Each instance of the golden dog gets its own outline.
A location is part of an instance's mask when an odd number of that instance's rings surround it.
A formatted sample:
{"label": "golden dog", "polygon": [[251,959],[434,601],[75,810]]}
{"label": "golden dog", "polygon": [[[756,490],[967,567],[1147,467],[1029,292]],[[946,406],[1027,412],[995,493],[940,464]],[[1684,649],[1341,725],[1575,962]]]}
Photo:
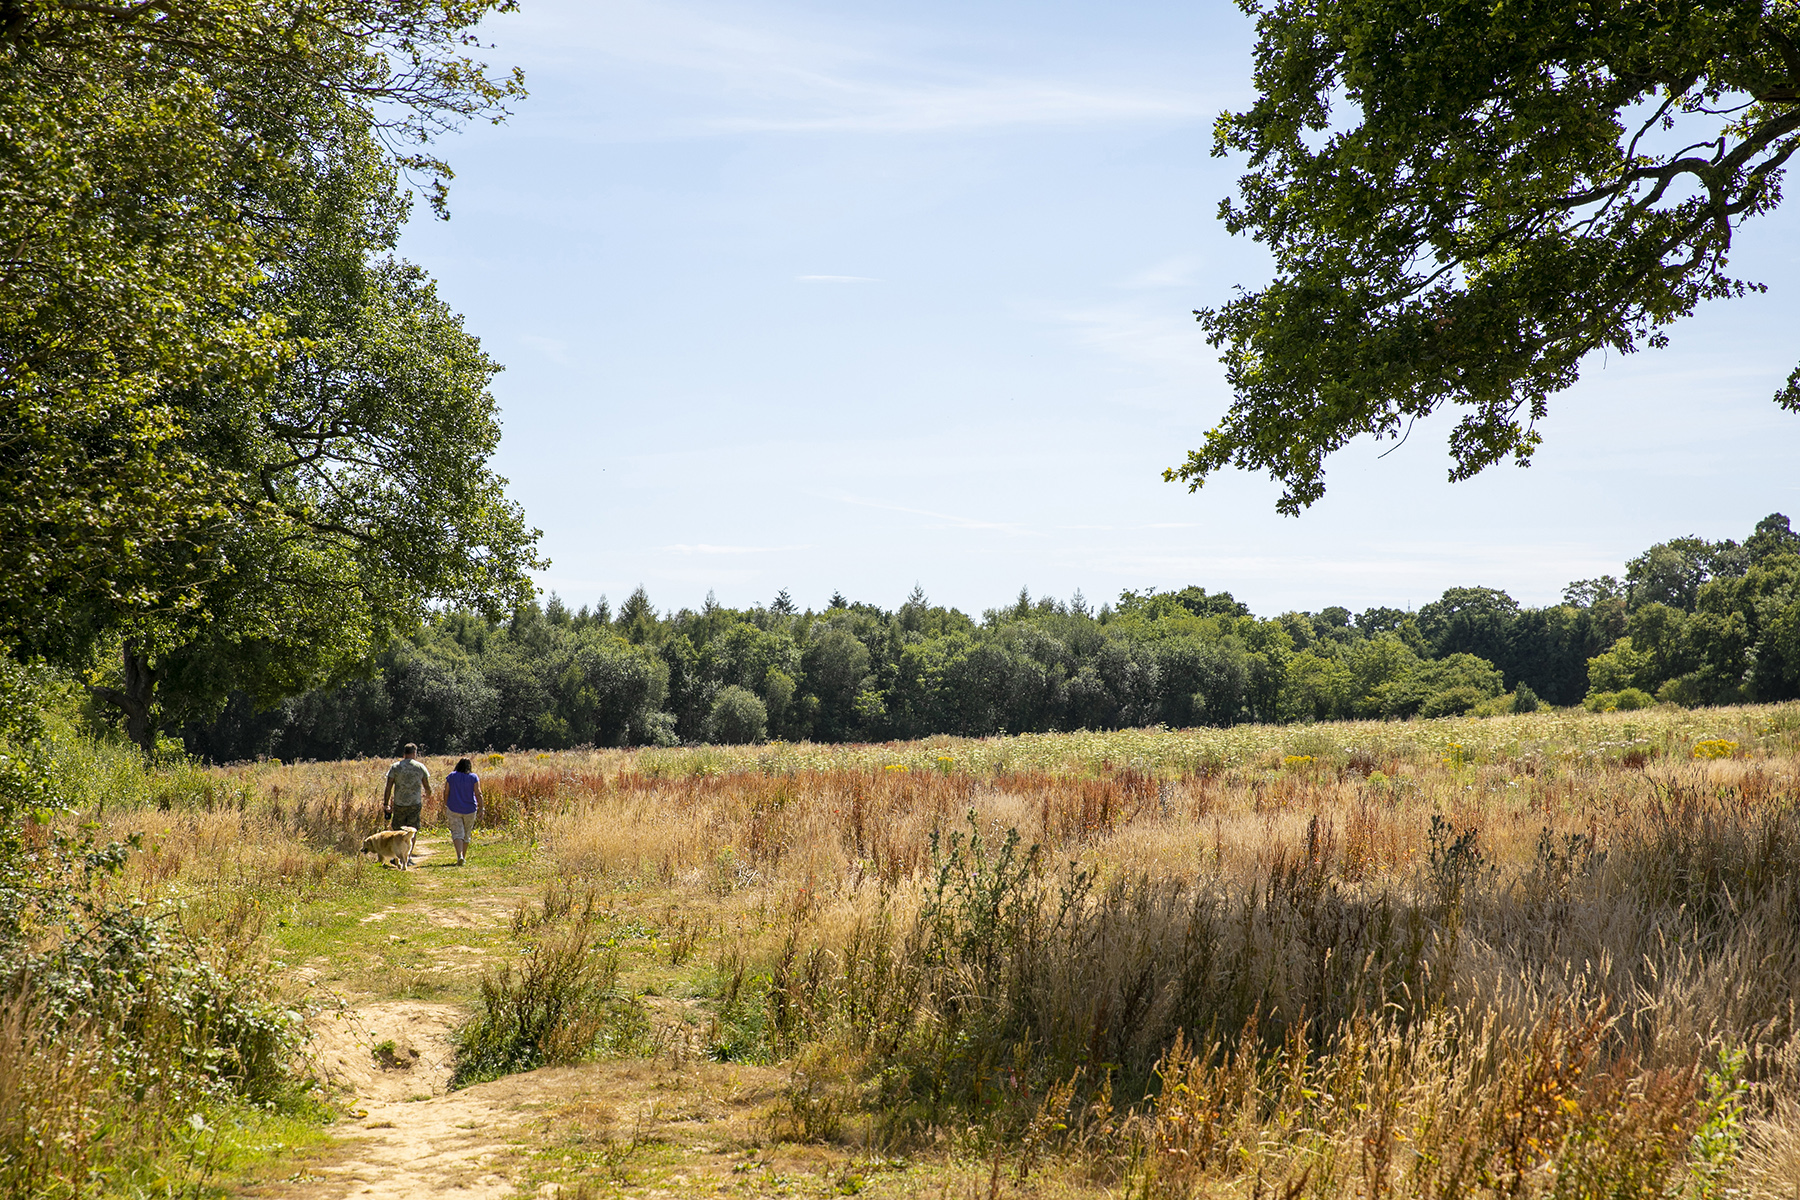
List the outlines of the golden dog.
{"label": "golden dog", "polygon": [[386,866],[390,859],[400,869],[409,870],[417,828],[410,826],[404,826],[398,829],[380,831],[364,839],[360,851],[374,856]]}

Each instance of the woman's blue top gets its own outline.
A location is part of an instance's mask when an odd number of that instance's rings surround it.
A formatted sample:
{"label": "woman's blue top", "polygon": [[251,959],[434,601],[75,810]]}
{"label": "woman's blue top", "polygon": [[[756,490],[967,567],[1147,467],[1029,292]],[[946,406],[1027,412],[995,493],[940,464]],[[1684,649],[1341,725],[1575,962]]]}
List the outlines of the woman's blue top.
{"label": "woman's blue top", "polygon": [[452,771],[445,777],[446,804],[449,811],[461,814],[474,814],[477,810],[475,795],[478,776],[470,772]]}

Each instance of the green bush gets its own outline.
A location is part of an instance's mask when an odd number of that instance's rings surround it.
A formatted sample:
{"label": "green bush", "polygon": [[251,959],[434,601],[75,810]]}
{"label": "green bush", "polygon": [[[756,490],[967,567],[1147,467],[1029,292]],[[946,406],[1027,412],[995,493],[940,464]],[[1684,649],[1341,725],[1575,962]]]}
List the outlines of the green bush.
{"label": "green bush", "polygon": [[113,880],[135,845],[97,842],[90,827],[72,835],[56,827],[109,801],[119,806],[146,802],[183,772],[147,771],[140,756],[78,736],[56,706],[57,695],[16,668],[0,667],[0,1111],[0,1195],[46,1197],[132,1189],[130,1181],[146,1171],[182,1192],[191,1174],[205,1179],[218,1146],[206,1115],[248,1109],[296,1111],[312,1104],[293,1068],[304,1038],[301,1016],[282,1003],[260,948],[261,928],[255,905],[240,905],[218,922],[196,929],[187,913],[117,896]]}
{"label": "green bush", "polygon": [[1426,718],[1467,714],[1487,699],[1476,687],[1458,686],[1439,691],[1428,698],[1419,711],[1420,716]]}
{"label": "green bush", "polygon": [[640,722],[633,728],[632,735],[636,744],[666,748],[680,745],[680,739],[673,714],[658,711],[645,714]]}
{"label": "green bush", "polygon": [[1591,712],[1633,711],[1653,707],[1658,703],[1655,697],[1638,688],[1628,687],[1615,692],[1591,692],[1582,704]]}
{"label": "green bush", "polygon": [[765,703],[748,689],[734,684],[721,690],[715,699],[706,722],[707,741],[731,744],[748,744],[762,741],[766,735],[768,717]]}
{"label": "green bush", "polygon": [[570,1065],[604,1053],[623,1053],[640,1047],[647,1033],[647,1019],[633,999],[617,994],[618,953],[599,944],[591,892],[569,930],[544,929],[516,972],[510,964],[483,976],[481,1010],[457,1032],[452,1087],[461,1087],[548,1065]]}

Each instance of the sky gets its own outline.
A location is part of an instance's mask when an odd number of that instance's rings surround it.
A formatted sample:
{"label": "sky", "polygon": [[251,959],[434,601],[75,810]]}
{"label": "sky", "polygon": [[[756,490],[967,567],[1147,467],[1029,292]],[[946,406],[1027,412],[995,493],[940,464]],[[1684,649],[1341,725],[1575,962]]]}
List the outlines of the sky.
{"label": "sky", "polygon": [[1244,164],[1210,156],[1214,117],[1250,101],[1252,25],[1231,3],[922,2],[913,4],[527,0],[487,27],[490,63],[522,66],[530,93],[503,126],[475,125],[439,147],[456,169],[448,223],[420,207],[401,244],[506,369],[495,381],[505,432],[494,462],[553,560],[537,581],[575,607],[645,588],[657,608],[766,604],[783,588],[804,608],[843,595],[893,608],[917,585],[934,601],[978,614],[1019,594],[1111,601],[1125,588],[1227,590],[1258,613],[1428,603],[1449,586],[1499,586],[1525,604],[1555,603],[1567,581],[1613,572],[1652,543],[1685,534],[1741,540],[1770,511],[1800,515],[1800,419],[1769,400],[1800,359],[1800,204],[1743,226],[1733,266],[1769,293],[1710,305],[1673,328],[1670,349],[1588,360],[1579,384],[1554,398],[1535,464],[1448,483],[1450,414],[1419,424],[1400,448],[1361,439],[1329,461],[1326,497],[1296,519],[1273,511],[1280,487],[1261,475],[1222,475],[1196,494],[1161,479],[1227,410],[1230,389],[1190,312],[1267,282],[1266,256],[1215,219]]}

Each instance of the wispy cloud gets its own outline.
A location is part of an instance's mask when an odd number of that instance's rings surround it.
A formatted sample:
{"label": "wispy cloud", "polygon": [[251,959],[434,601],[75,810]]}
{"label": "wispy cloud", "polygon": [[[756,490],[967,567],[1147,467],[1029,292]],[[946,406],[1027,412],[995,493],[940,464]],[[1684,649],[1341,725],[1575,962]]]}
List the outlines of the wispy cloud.
{"label": "wispy cloud", "polygon": [[1213,355],[1189,314],[1178,311],[1147,312],[1135,306],[1098,308],[1069,312],[1061,316],[1079,343],[1125,363],[1182,379],[1190,384]]}
{"label": "wispy cloud", "polygon": [[1044,320],[1064,327],[1072,344],[1114,364],[1116,384],[1104,395],[1107,401],[1147,411],[1185,414],[1180,420],[1193,420],[1196,401],[1208,394],[1219,376],[1215,355],[1186,311],[1172,305],[1152,307],[1145,303],[1133,302],[1045,314]]}
{"label": "wispy cloud", "polygon": [[660,548],[661,552],[681,556],[735,556],[790,552],[810,549],[811,545],[755,546],[744,546],[701,544],[672,544]]}
{"label": "wispy cloud", "polygon": [[1148,289],[1178,287],[1194,287],[1199,281],[1199,273],[1205,261],[1201,256],[1189,254],[1172,257],[1132,273],[1120,281],[1120,286],[1129,289]]}
{"label": "wispy cloud", "polygon": [[879,278],[841,275],[806,274],[794,277],[799,282],[826,283],[850,283],[881,282]]}
{"label": "wispy cloud", "polygon": [[[607,87],[628,86],[636,93],[631,100],[566,108],[556,126],[604,130],[615,136],[685,136],[740,132],[832,132],[897,133],[1130,122],[1179,122],[1209,120],[1218,100],[1184,87],[1159,87],[1132,80],[1046,77],[1012,70],[950,65],[960,56],[923,43],[916,31],[816,18],[809,25],[780,28],[775,18],[754,25],[710,14],[698,4],[650,3],[646,0],[543,0],[507,23],[506,48],[527,50],[527,67],[580,74]],[[653,91],[679,98],[678,115],[666,104],[645,106],[640,98]],[[654,119],[634,116],[652,109],[662,114]]]}
{"label": "wispy cloud", "polygon": [[815,95],[799,99],[803,106],[798,111],[718,117],[709,124],[719,132],[822,132],[905,133],[1036,125],[1082,125],[1128,121],[1164,121],[1193,119],[1208,116],[1209,108],[1174,94],[1066,86],[1030,80],[999,78],[963,81],[916,80],[892,84],[832,80]]}
{"label": "wispy cloud", "polygon": [[1017,536],[1040,536],[1022,523],[977,519],[845,495],[838,498],[844,503],[866,508],[929,518],[942,524],[928,527],[995,531]]}
{"label": "wispy cloud", "polygon": [[1056,527],[1068,531],[1088,531],[1115,532],[1172,529],[1193,529],[1208,528],[1201,522],[1151,522],[1144,523],[1109,524],[1089,523],[1066,524]]}
{"label": "wispy cloud", "polygon": [[537,335],[524,334],[518,337],[521,342],[558,365],[569,365],[570,361],[567,344],[561,340]]}

